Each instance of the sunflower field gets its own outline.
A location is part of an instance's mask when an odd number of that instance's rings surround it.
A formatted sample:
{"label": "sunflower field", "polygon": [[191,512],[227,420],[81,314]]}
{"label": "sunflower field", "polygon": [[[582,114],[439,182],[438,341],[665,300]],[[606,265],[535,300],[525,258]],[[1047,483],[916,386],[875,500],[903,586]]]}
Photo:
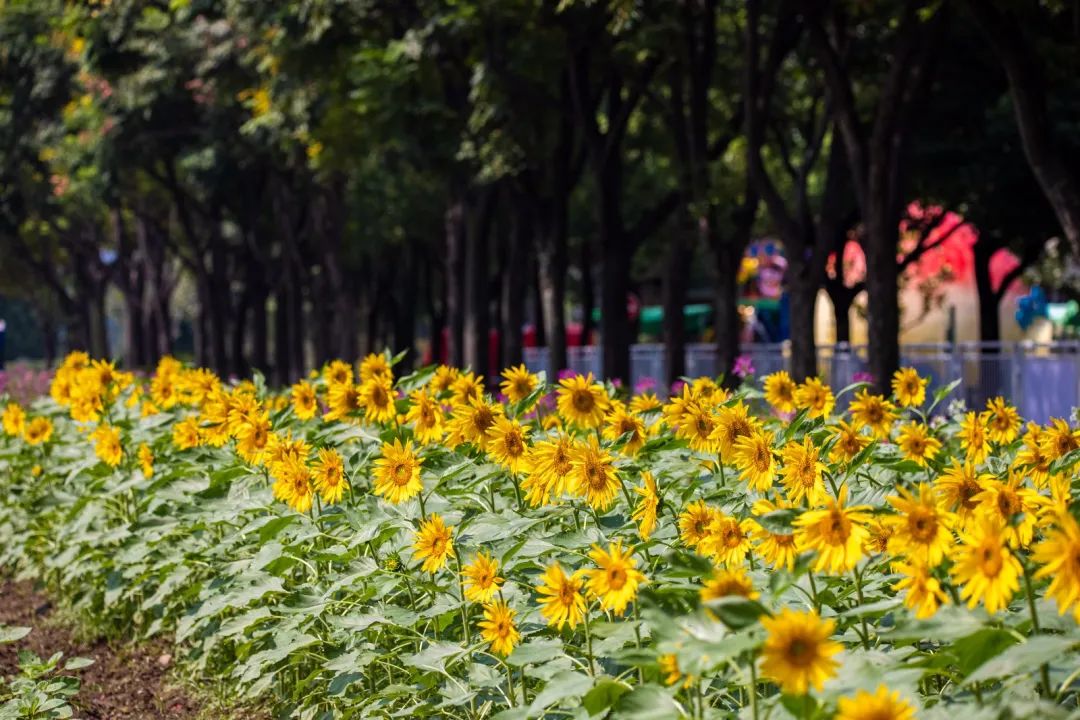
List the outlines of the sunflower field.
{"label": "sunflower field", "polygon": [[798,385],[783,371],[729,390],[707,377],[686,382],[666,401],[572,374],[552,384],[520,367],[504,371],[498,392],[472,373],[440,365],[397,378],[390,355],[370,355],[357,366],[335,361],[289,388],[271,389],[260,379],[226,383],[208,371],[165,359],[147,379],[75,352],[58,369],[46,398],[3,406],[0,442],[0,572],[35,578],[94,632],[129,638],[170,637],[191,676],[296,718],[834,718],[852,719],[1076,717],[1080,693],[1080,535],[1073,493],[1080,432],[1064,420],[1027,424],[1003,398],[969,412],[908,368],[897,373],[888,398],[859,385],[835,391],[816,379]]}

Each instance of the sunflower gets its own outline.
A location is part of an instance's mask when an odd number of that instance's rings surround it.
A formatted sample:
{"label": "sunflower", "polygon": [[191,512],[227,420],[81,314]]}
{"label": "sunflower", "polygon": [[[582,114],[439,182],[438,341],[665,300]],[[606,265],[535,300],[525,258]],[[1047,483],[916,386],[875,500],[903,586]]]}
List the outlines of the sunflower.
{"label": "sunflower", "polygon": [[864,387],[856,395],[849,407],[853,423],[860,429],[869,428],[875,438],[883,439],[888,438],[893,423],[896,417],[896,410],[894,405],[882,396],[869,393]]}
{"label": "sunflower", "polygon": [[568,491],[573,467],[573,444],[571,438],[560,434],[551,439],[542,440],[534,444],[528,451],[526,466],[526,476],[521,485],[531,506],[536,507],[549,501],[552,495],[559,496]]}
{"label": "sunflower", "polygon": [[26,415],[21,406],[14,402],[9,402],[5,407],[0,420],[4,431],[8,436],[16,437],[22,434],[26,423]]}
{"label": "sunflower", "polygon": [[927,466],[929,461],[933,459],[941,448],[941,442],[931,435],[927,427],[923,424],[916,422],[911,422],[901,427],[897,440],[897,444],[905,458],[923,467]]}
{"label": "sunflower", "polygon": [[487,438],[486,447],[488,455],[497,463],[511,472],[516,473],[524,469],[528,447],[527,441],[528,429],[524,427],[516,420],[509,419],[504,416],[495,417],[494,423],[487,431]]}
{"label": "sunflower", "polygon": [[237,452],[250,464],[255,465],[260,464],[263,460],[271,431],[271,427],[268,413],[264,411],[250,417],[247,422],[241,425],[236,435],[237,439]]}
{"label": "sunflower", "polygon": [[671,397],[662,409],[665,424],[673,431],[677,431],[679,427],[690,410],[703,407],[689,384],[683,383],[680,394]]}
{"label": "sunflower", "polygon": [[312,507],[314,493],[310,479],[310,471],[304,459],[289,456],[274,466],[275,481],[273,487],[273,493],[276,498],[285,502],[295,511],[301,513],[307,513]]}
{"label": "sunflower", "polygon": [[48,418],[38,416],[26,423],[22,434],[26,443],[33,446],[46,443],[51,439],[53,432],[53,424]]}
{"label": "sunflower", "polygon": [[742,564],[751,547],[750,536],[757,523],[750,519],[740,520],[717,510],[709,524],[706,535],[700,542],[697,549],[701,553],[710,557],[721,566],[737,566]]}
{"label": "sunflower", "polygon": [[450,387],[451,393],[451,401],[453,405],[459,405],[466,404],[474,400],[482,400],[484,393],[484,381],[483,376],[478,376],[471,372],[457,374]]}
{"label": "sunflower", "polygon": [[154,457],[151,449],[146,443],[142,443],[137,452],[137,457],[144,477],[148,479],[152,477],[154,473]]}
{"label": "sunflower", "polygon": [[478,623],[483,640],[489,643],[493,653],[505,657],[509,655],[520,640],[520,634],[516,627],[514,620],[516,613],[500,600],[485,606],[484,611],[484,619]]}
{"label": "sunflower", "polygon": [[[755,521],[756,526],[753,531],[752,536],[755,543],[754,552],[763,559],[766,564],[774,569],[785,568],[789,571],[793,570],[798,551],[794,535],[789,533],[775,533],[768,530],[759,522]],[[760,499],[752,505],[752,511],[755,516],[762,517],[778,510],[785,509],[791,507],[790,503],[782,500],[776,503],[766,499]]]}
{"label": "sunflower", "polygon": [[1040,489],[1044,488],[1049,480],[1051,457],[1044,453],[1042,445],[1043,430],[1036,422],[1029,422],[1026,427],[1026,431],[1023,437],[1023,446],[1017,453],[1013,462],[1013,468],[1023,468],[1031,478],[1033,484]]}
{"label": "sunflower", "polygon": [[714,431],[717,426],[716,418],[710,409],[698,406],[691,406],[685,413],[675,433],[677,437],[687,440],[690,448],[696,451],[708,454],[714,454],[717,450],[718,444],[713,438]]}
{"label": "sunflower", "polygon": [[867,524],[868,536],[864,542],[863,549],[864,553],[871,555],[883,554],[887,552],[890,539],[895,533],[895,526],[888,517],[876,516]]}
{"label": "sunflower", "polygon": [[789,441],[782,451],[783,466],[780,472],[788,499],[793,503],[798,503],[804,500],[811,506],[816,506],[823,502],[826,495],[822,476],[824,465],[819,459],[819,451],[809,436],[804,436],[802,442]]}
{"label": "sunflower", "polygon": [[891,552],[928,565],[932,567],[938,565],[943,559],[953,540],[951,529],[955,522],[955,516],[939,507],[937,498],[929,483],[920,483],[917,496],[902,487],[898,488],[899,496],[889,496],[886,501],[900,514],[890,519],[894,531],[890,539],[888,548]]}
{"label": "sunflower", "polygon": [[667,653],[659,656],[657,660],[660,673],[663,678],[666,685],[673,685],[683,680],[683,689],[688,688],[692,686],[695,680],[694,676],[690,675],[684,675],[679,665],[677,657],[674,653]]}
{"label": "sunflower", "polygon": [[439,402],[423,389],[419,389],[412,392],[409,397],[410,404],[405,417],[405,422],[412,423],[414,436],[422,444],[432,444],[441,441],[445,433],[444,414]]}
{"label": "sunflower", "polygon": [[627,455],[635,455],[646,442],[648,433],[645,423],[638,415],[627,410],[622,404],[613,402],[611,411],[606,416],[603,431],[603,437],[612,442],[616,441],[625,435],[629,437],[620,449]]}
{"label": "sunflower", "polygon": [[366,421],[379,424],[389,423],[395,419],[397,415],[392,377],[388,375],[376,375],[364,381],[359,390],[359,402],[364,411],[364,417]]}
{"label": "sunflower", "polygon": [[717,443],[721,460],[725,462],[732,462],[735,456],[736,444],[740,438],[748,437],[755,433],[760,427],[760,422],[755,418],[749,415],[749,408],[739,399],[735,404],[721,407],[718,411],[716,418],[716,424],[712,437]]}
{"label": "sunflower", "polygon": [[567,576],[558,562],[553,562],[540,577],[541,583],[536,589],[540,595],[541,615],[546,619],[548,626],[556,626],[561,630],[567,623],[572,629],[585,619],[586,603],[582,591],[585,584],[586,570],[581,569]]}
{"label": "sunflower", "polygon": [[891,691],[884,685],[879,685],[873,694],[861,689],[857,691],[854,696],[841,697],[838,701],[838,711],[834,720],[915,720],[916,716],[915,707],[901,697],[898,691]]}
{"label": "sunflower", "polygon": [[802,550],[813,550],[818,553],[813,566],[813,571],[837,574],[849,571],[857,564],[863,553],[863,546],[869,534],[866,525],[869,520],[866,506],[845,507],[848,489],[846,484],[840,487],[838,499],[829,498],[824,508],[805,512],[794,521],[797,546]]}
{"label": "sunflower", "polygon": [[502,406],[486,403],[482,397],[471,397],[466,401],[455,406],[448,426],[449,434],[447,442],[453,448],[467,442],[481,450],[485,450],[488,437],[487,432],[494,424],[496,418],[504,414]]}
{"label": "sunflower", "polygon": [[785,608],[775,616],[762,618],[761,623],[768,633],[762,649],[762,672],[765,677],[776,682],[786,694],[804,695],[810,687],[821,690],[825,681],[834,676],[840,664],[832,658],[842,650],[842,645],[830,639],[835,629],[835,621],[831,619],[822,619],[815,611],[801,612]]}
{"label": "sunflower", "polygon": [[986,489],[988,483],[994,479],[990,474],[977,472],[974,465],[969,461],[962,463],[954,457],[951,464],[934,482],[935,491],[947,510],[956,514],[959,526],[963,527],[974,513],[980,503],[975,498]]}
{"label": "sunflower", "polygon": [[1007,444],[1012,442],[1018,437],[1021,420],[1016,408],[1008,404],[1001,396],[987,399],[986,422],[989,436],[992,441],[999,444]]}
{"label": "sunflower", "polygon": [[998,517],[988,514],[977,514],[975,520],[957,533],[962,544],[953,550],[951,574],[955,583],[963,585],[960,597],[967,600],[969,608],[974,608],[979,602],[983,603],[988,613],[993,614],[1006,607],[1019,587],[1019,580],[1022,570],[1020,563],[1009,549],[1004,536],[1005,527]]}
{"label": "sunflower", "polygon": [[630,401],[629,408],[634,413],[641,414],[650,413],[661,408],[662,404],[654,392],[645,392],[633,397]]}
{"label": "sunflower", "polygon": [[305,380],[302,380],[293,385],[290,392],[293,410],[299,420],[309,420],[314,417],[318,410],[318,401],[315,389],[313,385]]}
{"label": "sunflower", "polygon": [[1022,477],[1012,472],[1008,481],[1004,482],[995,479],[987,482],[986,489],[971,499],[977,503],[976,513],[990,515],[996,517],[1003,527],[1004,537],[1012,547],[1025,547],[1031,542],[1040,512],[1048,500],[1032,489],[1021,486]]}
{"label": "sunflower", "polygon": [[575,447],[571,456],[571,468],[569,482],[571,491],[578,496],[583,497],[593,509],[604,511],[612,506],[621,484],[613,465],[614,459],[610,453],[600,447],[595,435],[590,435],[587,441]]}
{"label": "sunflower", "polygon": [[638,522],[639,533],[643,541],[647,541],[656,527],[659,499],[655,478],[651,472],[646,471],[642,473],[643,486],[633,488],[634,492],[641,497],[632,514],[632,520]]}
{"label": "sunflower", "polygon": [[481,551],[472,562],[460,570],[464,581],[464,595],[467,600],[479,603],[489,603],[501,588],[504,579],[498,575],[499,569],[499,562],[487,554]]}
{"label": "sunflower", "polygon": [[868,437],[860,433],[858,429],[852,426],[845,421],[839,420],[837,425],[829,428],[830,435],[833,440],[829,455],[830,462],[839,464],[852,462],[872,440]]}
{"label": "sunflower", "polygon": [[201,442],[198,419],[194,416],[189,416],[173,426],[172,435],[172,440],[175,447],[180,450],[186,450],[199,446]]}
{"label": "sunflower", "polygon": [[420,473],[420,467],[423,460],[414,453],[411,440],[402,445],[400,439],[395,439],[393,443],[383,443],[380,457],[374,461],[375,467],[373,489],[375,494],[383,497],[393,505],[408,501],[420,493],[423,489]]}
{"label": "sunflower", "polygon": [[965,454],[967,459],[977,464],[984,462],[990,451],[989,437],[985,423],[987,414],[979,415],[974,412],[967,412],[960,423],[960,429],[957,436],[960,441],[961,446],[965,448]]}
{"label": "sunflower", "polygon": [[356,416],[361,408],[360,389],[350,381],[330,384],[327,399],[328,410],[324,415],[324,421],[345,421]]}
{"label": "sunflower", "polygon": [[1074,616],[1080,623],[1080,559],[1080,526],[1077,521],[1068,511],[1056,513],[1056,523],[1046,534],[1044,539],[1033,547],[1033,560],[1042,566],[1035,573],[1036,579],[1050,578],[1050,583],[1044,595],[1055,599],[1060,614],[1064,614],[1069,608],[1075,605]]}
{"label": "sunflower", "polygon": [[520,402],[532,394],[539,384],[539,378],[527,370],[526,365],[522,364],[516,367],[504,369],[501,374],[504,379],[499,388],[511,403],[516,403]]}
{"label": "sunflower", "polygon": [[704,584],[699,593],[702,602],[728,597],[741,597],[753,600],[759,598],[759,593],[754,590],[753,583],[742,567],[731,569],[717,568],[709,579],[705,580]]}
{"label": "sunflower", "polygon": [[313,464],[312,471],[314,485],[324,503],[330,505],[341,501],[345,491],[349,489],[349,483],[345,476],[343,457],[333,448],[323,448],[318,451],[317,458]]}
{"label": "sunflower", "polygon": [[771,488],[775,477],[777,464],[774,459],[772,445],[774,434],[758,430],[748,436],[739,438],[735,443],[734,462],[740,473],[741,479],[747,482],[751,489],[763,493]]}
{"label": "sunflower", "polygon": [[607,551],[595,544],[588,556],[599,566],[587,572],[587,589],[592,596],[598,598],[603,609],[612,611],[615,615],[621,615],[625,612],[626,606],[636,598],[638,586],[646,581],[645,576],[635,568],[637,563],[630,549],[624,550],[620,540],[610,544]]}
{"label": "sunflower", "polygon": [[460,373],[458,369],[444,365],[439,365],[435,370],[428,385],[434,395],[439,395],[450,392],[453,385],[458,378]]}
{"label": "sunflower", "polygon": [[707,535],[712,520],[719,511],[707,505],[703,499],[688,504],[679,517],[680,538],[689,548],[697,548]]}
{"label": "sunflower", "polygon": [[393,377],[393,372],[387,355],[383,353],[371,353],[364,357],[360,364],[359,371],[360,379],[362,383],[366,382],[374,378],[385,378],[392,381]]}
{"label": "sunflower", "polygon": [[900,369],[895,372],[891,382],[893,395],[901,407],[920,407],[924,404],[928,379],[920,378],[918,374],[914,369],[909,367]]}
{"label": "sunflower", "polygon": [[1072,429],[1065,420],[1058,418],[1053,418],[1050,425],[1043,430],[1041,437],[1040,448],[1043,454],[1052,462],[1075,450],[1080,448],[1080,429]]}
{"label": "sunflower", "polygon": [[765,399],[778,413],[792,413],[795,409],[795,399],[796,385],[787,371],[781,370],[765,376],[763,386]]}
{"label": "sunflower", "polygon": [[818,378],[808,378],[805,382],[797,387],[795,394],[795,404],[800,409],[806,409],[808,418],[817,418],[826,417],[831,414],[835,404],[835,400],[831,388]]}
{"label": "sunflower", "polygon": [[609,403],[606,393],[602,385],[594,381],[592,372],[585,377],[576,375],[560,380],[557,392],[557,409],[562,418],[571,424],[584,429],[598,428],[603,422]]}
{"label": "sunflower", "polygon": [[326,384],[331,387],[338,385],[351,385],[354,377],[352,365],[340,360],[335,360],[327,364],[323,371],[323,378]]}
{"label": "sunflower", "polygon": [[903,578],[892,586],[895,591],[905,591],[904,603],[905,607],[914,610],[917,619],[925,619],[934,615],[941,604],[948,603],[948,597],[942,589],[940,582],[933,576],[925,563],[918,562],[908,563],[897,562],[892,565],[894,571],[901,573]]}
{"label": "sunflower", "polygon": [[423,560],[421,571],[434,573],[445,565],[448,558],[454,557],[454,552],[452,540],[452,528],[445,525],[442,517],[433,512],[428,519],[421,522],[420,528],[414,533],[413,549],[415,558]]}

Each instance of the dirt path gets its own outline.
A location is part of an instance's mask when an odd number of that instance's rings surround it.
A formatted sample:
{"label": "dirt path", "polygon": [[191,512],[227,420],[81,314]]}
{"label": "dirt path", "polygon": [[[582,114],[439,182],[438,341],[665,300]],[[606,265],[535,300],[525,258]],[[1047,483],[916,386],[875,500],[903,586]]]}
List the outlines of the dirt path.
{"label": "dirt path", "polygon": [[18,650],[29,649],[44,659],[61,650],[65,658],[82,657],[94,660],[94,664],[71,673],[80,677],[81,689],[74,701],[76,716],[85,720],[142,720],[164,718],[171,720],[206,720],[215,716],[204,711],[197,702],[181,689],[170,684],[168,677],[171,657],[163,644],[111,645],[101,642],[89,645],[76,641],[69,627],[50,619],[53,605],[27,582],[13,582],[0,578],[0,624],[34,628],[27,637],[16,643],[0,645],[0,677],[16,674]]}

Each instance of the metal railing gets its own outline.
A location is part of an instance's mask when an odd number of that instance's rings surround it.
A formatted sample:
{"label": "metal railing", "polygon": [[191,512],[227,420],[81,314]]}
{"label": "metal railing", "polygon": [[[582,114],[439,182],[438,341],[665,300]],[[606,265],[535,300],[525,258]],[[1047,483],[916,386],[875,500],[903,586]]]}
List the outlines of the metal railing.
{"label": "metal railing", "polygon": [[[930,392],[957,379],[963,381],[951,397],[963,400],[970,409],[981,409],[989,398],[1001,395],[1016,405],[1024,418],[1046,423],[1052,417],[1070,417],[1074,407],[1080,405],[1080,341],[1057,341],[1050,343],[1017,342],[978,342],[906,344],[901,347],[901,365],[915,368],[922,376],[930,378]],[[818,347],[818,372],[835,390],[848,385],[868,370],[866,345],[840,345]],[[640,344],[630,347],[631,383],[633,387],[652,381],[660,394],[666,394],[666,365],[663,344]],[[756,377],[790,367],[790,349],[788,343],[743,345],[739,350],[750,359]],[[687,377],[717,376],[716,348],[709,344],[690,344],[686,347],[685,364]],[[578,373],[602,377],[601,348],[597,346],[568,347],[568,369]],[[533,372],[544,370],[554,380],[546,348],[533,348],[524,350],[525,365]]]}

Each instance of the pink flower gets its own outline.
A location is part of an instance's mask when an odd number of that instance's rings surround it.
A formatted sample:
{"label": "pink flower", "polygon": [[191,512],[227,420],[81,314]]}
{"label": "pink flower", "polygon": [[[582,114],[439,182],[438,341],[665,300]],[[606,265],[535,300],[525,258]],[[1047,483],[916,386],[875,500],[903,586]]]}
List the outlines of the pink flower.
{"label": "pink flower", "polygon": [[753,366],[752,359],[748,354],[741,354],[736,359],[734,363],[733,372],[739,378],[744,379],[749,376],[753,375],[755,371]]}

